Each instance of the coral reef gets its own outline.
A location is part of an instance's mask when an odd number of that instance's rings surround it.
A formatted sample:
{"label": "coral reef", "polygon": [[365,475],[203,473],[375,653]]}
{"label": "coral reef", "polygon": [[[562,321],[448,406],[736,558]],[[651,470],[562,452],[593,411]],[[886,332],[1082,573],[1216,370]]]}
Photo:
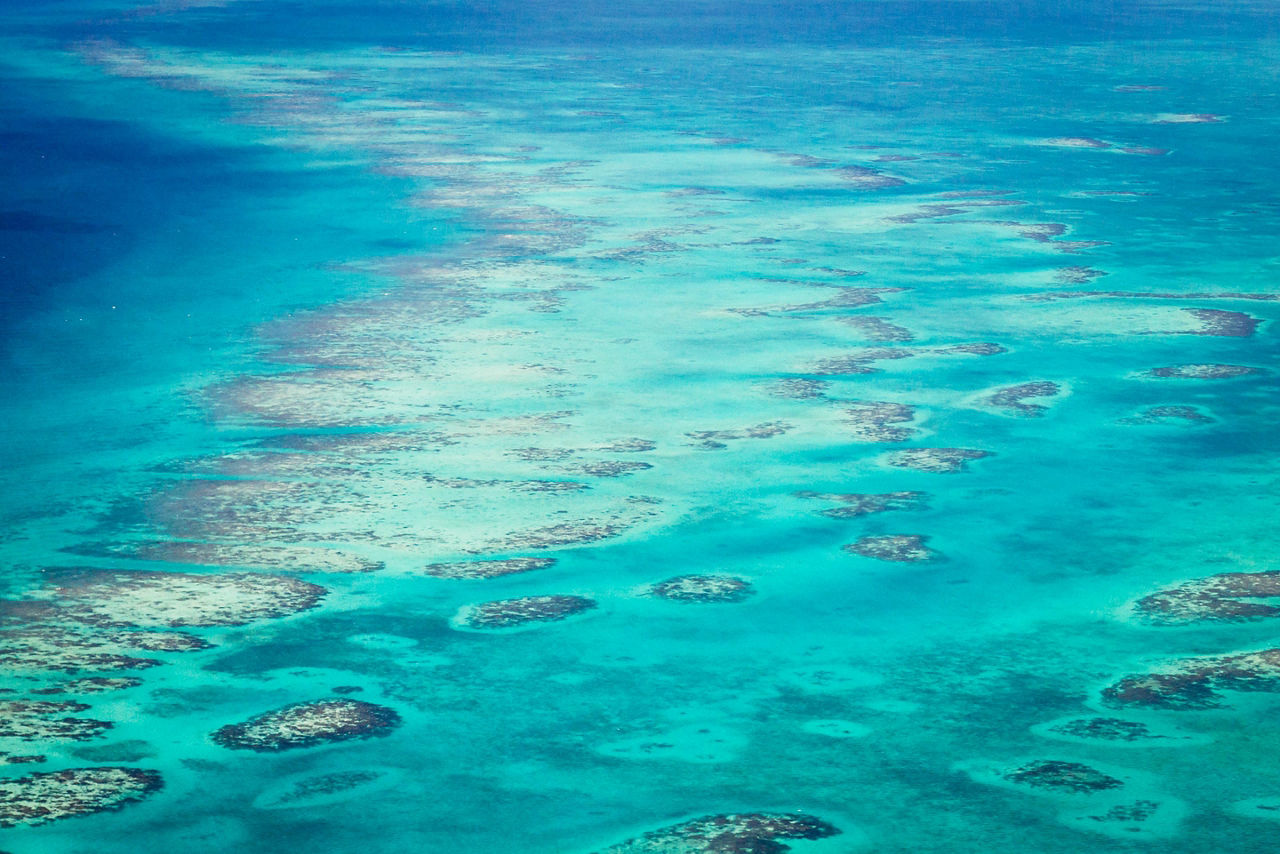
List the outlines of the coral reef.
{"label": "coral reef", "polygon": [[744,813],[707,816],[647,833],[642,836],[605,849],[598,854],[780,854],[791,849],[781,839],[818,840],[836,835],[841,832],[832,825],[813,816],[790,814]]}
{"label": "coral reef", "polygon": [[1214,708],[1222,705],[1219,691],[1262,692],[1280,692],[1280,649],[1267,649],[1259,651],[1222,656],[1192,659],[1175,664],[1160,672],[1126,676],[1102,691],[1103,701],[1114,707],[1138,706],[1173,710],[1194,710]]}
{"label": "coral reef", "polygon": [[499,629],[516,627],[532,623],[559,621],[598,607],[595,601],[585,597],[569,595],[542,595],[489,602],[463,608],[456,619],[459,624],[473,629]]}
{"label": "coral reef", "polygon": [[1194,407],[1182,405],[1163,405],[1148,408],[1137,415],[1122,419],[1120,423],[1137,425],[1146,424],[1158,424],[1167,423],[1172,420],[1179,420],[1191,423],[1211,423],[1214,419],[1202,413]]}
{"label": "coral reef", "polygon": [[1201,322],[1201,328],[1190,334],[1223,337],[1251,337],[1262,320],[1240,312],[1215,309],[1189,308],[1184,310]]}
{"label": "coral reef", "polygon": [[548,568],[556,563],[555,558],[524,558],[495,559],[428,564],[422,571],[426,574],[437,578],[458,579],[487,579]]}
{"label": "coral reef", "polygon": [[718,450],[727,447],[725,442],[746,439],[766,439],[783,434],[792,429],[792,425],[782,422],[769,422],[734,430],[724,430],[692,431],[685,434],[698,447],[709,450]]}
{"label": "coral reef", "polygon": [[224,747],[262,752],[274,752],[335,742],[387,735],[400,724],[400,714],[387,707],[363,701],[340,698],[297,703],[257,716],[243,723],[224,726],[212,735],[213,740]]}
{"label": "coral reef", "polygon": [[903,491],[875,494],[846,494],[803,491],[796,493],[796,497],[800,498],[842,503],[846,506],[825,509],[818,512],[831,518],[841,519],[854,518],[866,515],[894,510],[922,509],[924,505],[925,493],[917,491]]}
{"label": "coral reef", "polygon": [[882,443],[904,441],[910,438],[914,432],[914,428],[895,426],[914,421],[914,408],[908,405],[899,403],[874,401],[849,401],[850,408],[846,409],[847,420],[853,425],[853,435],[860,441]]}
{"label": "coral reef", "polygon": [[1025,417],[1039,417],[1048,409],[1044,405],[1024,402],[1029,398],[1053,397],[1059,394],[1061,390],[1057,383],[1046,381],[1033,381],[999,389],[987,396],[984,401],[988,406],[1006,409]]}
{"label": "coral reef", "polygon": [[280,617],[315,607],[326,592],[324,588],[296,578],[252,573],[208,574],[92,569],[59,570],[48,573],[64,618],[100,627],[181,626],[237,626],[261,619]]}
{"label": "coral reef", "polygon": [[94,767],[35,773],[22,778],[0,780],[0,827],[12,827],[22,824],[34,825],[72,817],[121,808],[131,802],[139,800],[160,789],[162,784],[159,772],[129,768]]}
{"label": "coral reef", "polygon": [[1261,369],[1249,366],[1225,364],[1186,364],[1182,365],[1161,367],[1152,369],[1148,372],[1148,376],[1163,378],[1194,379],[1226,379],[1260,373]]}
{"label": "coral reef", "polygon": [[893,562],[921,562],[939,559],[940,555],[935,551],[927,546],[928,537],[921,535],[879,535],[862,537],[853,543],[842,547],[846,551],[866,557]]}
{"label": "coral reef", "polygon": [[1048,728],[1048,732],[1080,739],[1090,739],[1113,742],[1138,742],[1155,739],[1168,739],[1168,736],[1153,734],[1147,725],[1139,722],[1109,717],[1090,717],[1065,721]]}
{"label": "coral reef", "polygon": [[654,585],[651,589],[652,594],[658,597],[676,601],[717,603],[740,602],[751,596],[755,592],[747,580],[729,575],[685,575],[671,578]]}
{"label": "coral reef", "polygon": [[1280,615],[1280,607],[1253,600],[1280,598],[1280,570],[1248,573],[1240,572],[1222,574],[1190,582],[1146,596],[1138,601],[1135,607],[1139,613],[1154,622],[1167,625],[1209,621],[1242,621]]}
{"label": "coral reef", "polygon": [[1056,760],[1037,760],[1006,772],[1003,778],[1009,782],[1032,787],[1079,793],[1089,793],[1123,786],[1122,781],[1081,763]]}
{"label": "coral reef", "polygon": [[917,448],[892,452],[883,458],[891,466],[931,473],[957,473],[965,470],[968,462],[992,456],[991,452],[982,450],[961,448]]}
{"label": "coral reef", "polygon": [[0,737],[29,742],[42,741],[82,741],[96,738],[112,726],[110,722],[85,718],[65,716],[54,717],[66,712],[81,712],[91,708],[86,704],[68,701],[63,702],[18,700],[0,701]]}

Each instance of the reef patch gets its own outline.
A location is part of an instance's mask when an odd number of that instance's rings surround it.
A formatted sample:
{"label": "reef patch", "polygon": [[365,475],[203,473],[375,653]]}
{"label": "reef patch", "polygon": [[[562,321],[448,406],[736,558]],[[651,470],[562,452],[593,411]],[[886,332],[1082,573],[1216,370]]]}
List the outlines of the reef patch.
{"label": "reef patch", "polygon": [[1036,398],[1056,397],[1061,391],[1060,385],[1050,381],[1033,381],[999,389],[983,398],[987,406],[1006,410],[1024,417],[1040,417],[1047,411],[1047,407],[1041,404],[1025,402],[1029,399]]}
{"label": "reef patch", "polygon": [[1089,793],[1121,787],[1122,781],[1084,764],[1058,760],[1036,760],[1008,771],[1003,775],[1005,780],[1011,783],[1041,789],[1075,793]]}
{"label": "reef patch", "polygon": [[794,814],[742,813],[707,816],[646,833],[642,836],[604,849],[596,854],[780,854],[792,848],[779,840],[788,839],[817,840],[840,834],[840,829],[814,816]]}
{"label": "reef patch", "polygon": [[923,535],[899,535],[863,536],[853,543],[841,547],[846,551],[866,557],[889,562],[923,562],[937,560],[942,555],[927,546],[928,537]]}
{"label": "reef patch", "polygon": [[829,508],[819,511],[822,515],[837,519],[857,518],[866,515],[897,510],[923,509],[926,497],[925,493],[917,491],[902,491],[887,493],[861,493],[849,494],[802,491],[795,494],[799,498],[842,503],[842,507]]}
{"label": "reef patch", "polygon": [[372,703],[345,698],[296,703],[257,716],[245,722],[222,727],[212,735],[214,742],[226,748],[264,752],[275,752],[324,744],[387,735],[402,723],[399,714],[390,708]]}
{"label": "reef patch", "polygon": [[126,627],[237,626],[261,619],[282,617],[315,607],[326,592],[324,588],[296,578],[253,573],[204,574],[96,569],[58,569],[47,573],[64,618],[99,627]]}
{"label": "reef patch", "polygon": [[158,772],[131,768],[93,767],[36,773],[16,779],[0,779],[0,827],[12,827],[23,824],[36,825],[68,818],[121,808],[129,803],[140,800],[160,789],[163,783]]}
{"label": "reef patch", "polygon": [[957,448],[915,448],[898,451],[885,455],[884,460],[890,466],[930,473],[957,473],[966,470],[968,462],[992,456],[991,452],[977,449]]}
{"label": "reef patch", "polygon": [[1154,368],[1147,372],[1149,376],[1160,378],[1191,379],[1203,380],[1222,379],[1227,379],[1262,373],[1260,368],[1249,366],[1226,364],[1186,364]]}
{"label": "reef patch", "polygon": [[543,595],[489,602],[462,608],[455,619],[456,624],[462,627],[485,630],[514,628],[534,623],[557,622],[599,607],[595,601],[586,597],[571,595]]}
{"label": "reef patch", "polygon": [[1210,621],[1246,621],[1280,615],[1280,607],[1255,600],[1280,598],[1280,571],[1226,573],[1190,582],[1143,597],[1135,604],[1135,611],[1152,622],[1165,625],[1174,625]]}
{"label": "reef patch", "polygon": [[668,579],[652,586],[651,591],[652,595],[669,600],[687,602],[720,603],[730,603],[743,601],[755,593],[749,581],[738,577],[725,575],[684,575]]}
{"label": "reef patch", "polygon": [[428,564],[423,570],[426,574],[437,578],[456,579],[486,579],[528,572],[551,567],[557,562],[554,558],[541,558],[526,557],[520,558],[495,559]]}

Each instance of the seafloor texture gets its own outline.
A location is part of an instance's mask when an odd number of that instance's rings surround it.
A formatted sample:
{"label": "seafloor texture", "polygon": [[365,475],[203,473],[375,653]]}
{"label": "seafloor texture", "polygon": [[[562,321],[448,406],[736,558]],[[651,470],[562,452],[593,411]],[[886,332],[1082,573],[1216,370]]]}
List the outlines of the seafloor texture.
{"label": "seafloor texture", "polygon": [[0,234],[6,443],[0,449],[0,851],[16,854],[235,852],[742,852],[1271,852],[1280,815],[1280,430],[1277,65],[1278,5],[960,2],[612,4],[178,0],[69,0],[0,10]]}

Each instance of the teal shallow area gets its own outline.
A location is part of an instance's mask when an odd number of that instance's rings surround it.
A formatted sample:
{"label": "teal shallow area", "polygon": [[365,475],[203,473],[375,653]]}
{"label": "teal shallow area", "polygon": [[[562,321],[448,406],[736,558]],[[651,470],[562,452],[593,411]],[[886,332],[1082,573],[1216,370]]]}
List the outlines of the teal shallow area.
{"label": "teal shallow area", "polygon": [[[1274,4],[1068,11],[994,2],[821,4],[739,20],[716,3],[669,10],[321,4],[303,21],[292,3],[191,1],[128,9],[62,2],[12,12],[3,51],[6,195],[0,213],[5,266],[0,666],[0,849],[15,854],[193,851],[664,852],[1021,852],[1270,850],[1280,803],[1276,555],[1280,184]],[[636,838],[701,817],[749,813],[816,817],[841,832],[815,839]],[[268,728],[273,712],[340,698],[384,708],[375,724],[295,723],[278,751],[229,739],[228,725]],[[100,767],[157,773],[161,787],[133,796],[98,782],[67,807],[70,783],[33,775]],[[1172,589],[1176,606],[1164,612],[1143,597]]]}

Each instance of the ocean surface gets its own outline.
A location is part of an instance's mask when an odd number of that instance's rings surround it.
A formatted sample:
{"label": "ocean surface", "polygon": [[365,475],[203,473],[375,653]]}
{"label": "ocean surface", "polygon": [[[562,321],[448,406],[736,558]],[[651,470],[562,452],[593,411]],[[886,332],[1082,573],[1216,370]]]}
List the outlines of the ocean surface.
{"label": "ocean surface", "polygon": [[922,0],[775,3],[267,0],[39,0],[0,7],[0,845],[7,854],[318,851],[506,854],[1272,852],[1280,828],[1280,159],[1280,3]]}

